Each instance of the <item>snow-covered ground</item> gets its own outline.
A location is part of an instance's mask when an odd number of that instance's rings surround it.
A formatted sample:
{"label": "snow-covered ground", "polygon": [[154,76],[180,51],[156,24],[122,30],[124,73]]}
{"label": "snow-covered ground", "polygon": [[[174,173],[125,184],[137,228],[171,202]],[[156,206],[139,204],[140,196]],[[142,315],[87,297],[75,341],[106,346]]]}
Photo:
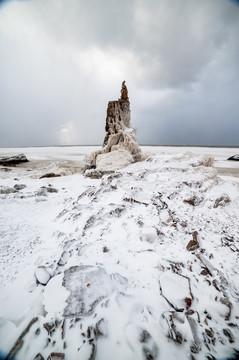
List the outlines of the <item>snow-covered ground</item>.
{"label": "snow-covered ground", "polygon": [[[239,162],[227,161],[228,157],[239,153],[237,148],[163,147],[142,147],[143,152],[156,153],[143,162],[136,163],[113,174],[108,174],[97,180],[83,177],[84,156],[99,147],[65,147],[0,149],[0,157],[24,153],[31,162],[13,167],[0,167],[0,349],[3,355],[20,360],[60,359],[103,360],[113,359],[118,360],[152,359],[171,360],[229,358],[239,349],[239,266],[238,262],[239,246]],[[62,176],[47,178],[39,178],[49,172]]]}

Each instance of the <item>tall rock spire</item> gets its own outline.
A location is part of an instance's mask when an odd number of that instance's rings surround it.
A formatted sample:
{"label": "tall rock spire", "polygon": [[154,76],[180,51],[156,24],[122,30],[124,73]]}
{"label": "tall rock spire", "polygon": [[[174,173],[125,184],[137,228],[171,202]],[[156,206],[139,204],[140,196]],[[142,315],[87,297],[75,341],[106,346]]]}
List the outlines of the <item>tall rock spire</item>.
{"label": "tall rock spire", "polygon": [[87,168],[95,168],[100,171],[114,171],[131,163],[142,159],[142,153],[140,148],[136,141],[136,129],[131,127],[130,118],[130,102],[128,96],[128,90],[123,80],[121,91],[121,98],[117,100],[111,101],[108,103],[105,129],[106,133],[104,140],[102,149],[91,154],[87,162]]}

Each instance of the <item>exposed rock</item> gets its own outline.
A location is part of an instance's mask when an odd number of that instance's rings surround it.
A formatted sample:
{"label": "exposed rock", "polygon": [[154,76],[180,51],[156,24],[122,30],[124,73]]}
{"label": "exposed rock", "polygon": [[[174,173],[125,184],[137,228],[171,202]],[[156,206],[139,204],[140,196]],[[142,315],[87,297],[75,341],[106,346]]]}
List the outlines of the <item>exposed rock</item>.
{"label": "exposed rock", "polygon": [[230,329],[223,329],[223,333],[228,339],[229,343],[234,343],[235,341],[234,336],[231,331]]}
{"label": "exposed rock", "polygon": [[14,186],[14,190],[15,188],[18,192],[19,191],[27,187],[25,184],[15,184]]}
{"label": "exposed rock", "polygon": [[24,154],[21,154],[17,155],[8,157],[4,157],[0,158],[0,165],[16,165],[21,163],[28,162],[28,160]]}
{"label": "exposed rock", "polygon": [[228,236],[221,238],[222,247],[223,246],[227,246],[234,252],[239,252],[239,250],[236,246],[235,243],[236,245],[238,241],[237,240],[235,241],[233,237]]}
{"label": "exposed rock", "polygon": [[192,196],[191,198],[183,200],[183,202],[188,204],[192,206],[196,206],[200,204],[203,200],[202,198],[199,198],[195,196]]}
{"label": "exposed rock", "polygon": [[96,170],[103,171],[114,171],[126,166],[131,163],[138,161],[142,159],[142,152],[136,141],[136,129],[131,127],[130,118],[130,103],[128,97],[128,91],[124,81],[122,84],[121,97],[118,101],[110,101],[108,104],[105,131],[106,129],[106,135],[104,140],[102,149],[92,153],[90,155],[86,160],[86,169],[96,168]]}
{"label": "exposed rock", "polygon": [[58,191],[58,190],[50,186],[43,186],[34,194],[37,196],[47,196],[47,193],[57,193]]}
{"label": "exposed rock", "polygon": [[104,246],[102,250],[103,250],[104,253],[109,252],[109,250],[107,246]]}
{"label": "exposed rock", "polygon": [[124,100],[128,100],[128,92],[127,88],[125,84],[125,81],[123,81],[122,84],[121,95],[121,99]]}
{"label": "exposed rock", "polygon": [[94,179],[99,179],[106,174],[110,174],[111,172],[104,171],[100,171],[96,169],[89,169],[85,171],[84,176],[87,177]]}
{"label": "exposed rock", "polygon": [[198,240],[198,232],[196,231],[194,231],[192,235],[193,235],[193,240],[190,240],[188,244],[187,245],[186,249],[189,251],[193,251],[199,248],[200,246]]}
{"label": "exposed rock", "polygon": [[235,154],[237,155],[234,155],[228,158],[227,160],[230,160],[239,161],[239,154]]}
{"label": "exposed rock", "polygon": [[55,325],[53,321],[49,323],[44,323],[43,326],[46,330],[49,336],[51,336],[55,329]]}
{"label": "exposed rock", "polygon": [[220,207],[218,206],[223,206],[228,205],[231,201],[231,200],[228,195],[222,195],[222,196],[216,199],[213,207],[216,208]]}
{"label": "exposed rock", "polygon": [[160,351],[155,338],[149,333],[147,329],[141,327],[135,324],[129,323],[125,330],[125,335],[127,338],[127,342],[130,344],[131,348],[135,355],[134,359],[155,360],[159,359],[159,353]]}
{"label": "exposed rock", "polygon": [[44,358],[39,352],[34,358],[33,360],[44,360]]}
{"label": "exposed rock", "polygon": [[173,311],[169,311],[171,312],[165,312],[163,315],[163,320],[164,318],[168,326],[168,334],[167,334],[169,338],[170,339],[177,343],[182,344],[184,339],[183,340],[183,336],[178,330],[175,323],[175,312]]}
{"label": "exposed rock", "polygon": [[62,176],[59,174],[52,173],[48,173],[46,174],[41,176],[39,179],[45,178],[60,177]]}
{"label": "exposed rock", "polygon": [[64,353],[58,353],[52,352],[54,353],[51,353],[47,359],[48,360],[64,360],[65,358],[65,357]]}
{"label": "exposed rock", "polygon": [[49,186],[45,189],[47,189],[47,192],[52,193],[56,193],[59,191],[57,189],[51,186]]}

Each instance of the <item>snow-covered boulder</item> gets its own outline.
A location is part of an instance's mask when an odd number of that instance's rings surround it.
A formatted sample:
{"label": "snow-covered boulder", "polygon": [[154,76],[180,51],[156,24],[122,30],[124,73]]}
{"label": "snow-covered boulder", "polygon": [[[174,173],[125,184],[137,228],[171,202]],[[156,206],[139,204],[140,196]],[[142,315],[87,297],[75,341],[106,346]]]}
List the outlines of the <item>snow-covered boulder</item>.
{"label": "snow-covered boulder", "polygon": [[18,155],[7,157],[1,157],[0,160],[0,165],[14,165],[26,162],[28,162],[28,160],[24,154],[20,154]]}
{"label": "snow-covered boulder", "polygon": [[43,266],[39,266],[35,271],[35,275],[37,282],[43,285],[46,285],[50,279],[51,277],[51,270],[48,268]]}
{"label": "snow-covered boulder", "polygon": [[133,158],[129,151],[123,148],[119,148],[119,149],[108,153],[100,154],[97,156],[96,161],[96,168],[100,171],[114,171],[118,169],[122,168],[134,162]]}

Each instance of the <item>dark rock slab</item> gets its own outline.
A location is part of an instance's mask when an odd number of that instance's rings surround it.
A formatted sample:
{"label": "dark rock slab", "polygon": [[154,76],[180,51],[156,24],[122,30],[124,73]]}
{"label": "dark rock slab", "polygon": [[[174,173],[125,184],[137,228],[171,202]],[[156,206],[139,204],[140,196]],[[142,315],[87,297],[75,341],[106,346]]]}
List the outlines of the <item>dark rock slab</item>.
{"label": "dark rock slab", "polygon": [[65,358],[65,354],[63,353],[52,352],[47,359],[48,360],[64,360]]}
{"label": "dark rock slab", "polygon": [[239,161],[239,154],[235,154],[237,155],[234,155],[228,158],[227,160],[230,160]]}
{"label": "dark rock slab", "polygon": [[53,173],[48,173],[43,175],[38,179],[47,178],[58,177],[62,177],[60,176],[62,175]]}
{"label": "dark rock slab", "polygon": [[24,154],[19,154],[14,156],[8,157],[1,157],[0,160],[0,165],[16,165],[22,163],[28,162],[28,160]]}

